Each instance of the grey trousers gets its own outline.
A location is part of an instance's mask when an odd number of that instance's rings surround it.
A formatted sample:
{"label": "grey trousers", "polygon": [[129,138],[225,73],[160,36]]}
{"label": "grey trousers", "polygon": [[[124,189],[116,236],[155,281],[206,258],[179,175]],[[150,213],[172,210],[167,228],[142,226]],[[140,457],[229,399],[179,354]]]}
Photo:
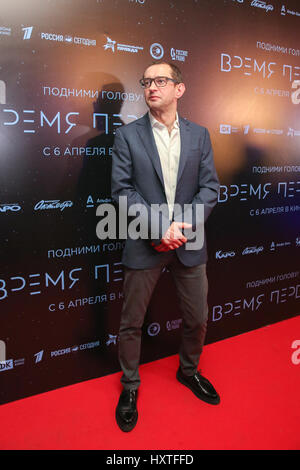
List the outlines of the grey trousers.
{"label": "grey trousers", "polygon": [[139,388],[140,383],[139,366],[141,346],[141,331],[148,305],[157,282],[161,274],[163,267],[168,267],[174,280],[180,304],[183,327],[179,355],[181,371],[186,375],[193,375],[197,370],[206,334],[208,314],[207,296],[208,290],[208,284],[206,272],[206,264],[189,267],[184,266],[178,259],[176,254],[173,250],[165,253],[161,263],[157,267],[150,269],[138,269],[124,268],[124,283],[123,287],[124,297],[119,334],[119,360],[123,373],[121,381],[125,389]]}

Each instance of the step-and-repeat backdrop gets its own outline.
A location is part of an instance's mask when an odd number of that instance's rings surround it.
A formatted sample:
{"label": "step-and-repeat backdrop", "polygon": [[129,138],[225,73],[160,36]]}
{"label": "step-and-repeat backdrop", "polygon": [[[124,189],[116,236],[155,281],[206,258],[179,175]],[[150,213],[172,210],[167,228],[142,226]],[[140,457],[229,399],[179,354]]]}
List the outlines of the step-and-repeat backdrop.
{"label": "step-and-repeat backdrop", "polygon": [[[288,318],[299,313],[300,195],[300,45],[299,41],[300,7],[298,0],[273,0],[0,0],[0,195],[1,259],[0,288],[0,395],[2,403],[88,379],[119,371],[117,352],[123,276],[121,257],[124,240],[99,240],[96,235],[96,207],[110,201],[111,150],[116,129],[142,116],[147,111],[138,81],[149,64],[162,59],[178,65],[182,70],[187,90],[179,105],[180,115],[209,128],[221,185],[218,204],[207,223],[209,294],[209,324],[206,343],[210,343]],[[169,271],[164,271],[148,310],[143,333],[142,363],[176,353],[181,331],[181,315]]]}

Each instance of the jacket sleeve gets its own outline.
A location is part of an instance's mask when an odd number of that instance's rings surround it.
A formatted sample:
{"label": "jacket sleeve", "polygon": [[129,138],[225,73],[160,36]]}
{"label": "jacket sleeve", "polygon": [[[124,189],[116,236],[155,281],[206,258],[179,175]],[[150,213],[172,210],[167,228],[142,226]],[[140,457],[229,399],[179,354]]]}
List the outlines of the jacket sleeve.
{"label": "jacket sleeve", "polygon": [[[198,180],[198,191],[191,202],[184,211],[183,216],[183,220],[188,223],[191,223],[194,231],[197,230],[198,226],[204,224],[212,211],[217,202],[219,189],[219,181],[214,163],[212,146],[210,136],[208,130],[205,128],[205,133]],[[202,214],[202,217],[196,217],[196,214]],[[173,219],[176,220],[176,215]]]}

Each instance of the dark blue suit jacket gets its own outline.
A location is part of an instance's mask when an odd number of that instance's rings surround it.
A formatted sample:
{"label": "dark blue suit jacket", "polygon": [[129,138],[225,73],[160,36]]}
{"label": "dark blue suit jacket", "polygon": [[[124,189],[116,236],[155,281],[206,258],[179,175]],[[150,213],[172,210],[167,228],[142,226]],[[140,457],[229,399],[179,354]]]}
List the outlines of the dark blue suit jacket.
{"label": "dark blue suit jacket", "polygon": [[[143,204],[146,211],[143,216],[149,227],[149,239],[127,239],[123,253],[122,261],[125,266],[137,269],[150,268],[157,265],[164,253],[159,253],[151,246],[151,242],[158,244],[165,230],[160,226],[155,227],[159,234],[155,239],[151,238],[150,229],[153,229],[154,219],[151,204],[167,204],[160,160],[149,119],[148,112],[143,117],[117,129],[112,154],[112,199],[118,203],[119,196],[126,196],[129,209],[134,204]],[[196,204],[204,204],[204,215],[206,220],[216,203],[219,189],[219,182],[214,164],[211,142],[207,129],[192,122],[179,117],[181,144],[181,150],[178,171],[175,203],[183,207],[184,204],[190,204],[194,211]],[[180,261],[187,266],[193,266],[206,263],[207,259],[206,239],[200,250],[187,250],[185,244],[175,250]],[[171,222],[167,220],[167,226]]]}

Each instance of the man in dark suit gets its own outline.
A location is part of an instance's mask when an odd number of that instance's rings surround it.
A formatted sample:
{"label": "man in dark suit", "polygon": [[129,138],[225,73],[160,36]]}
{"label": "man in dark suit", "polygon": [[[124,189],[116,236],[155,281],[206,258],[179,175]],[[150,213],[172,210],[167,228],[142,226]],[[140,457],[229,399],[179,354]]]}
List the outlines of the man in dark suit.
{"label": "man in dark suit", "polygon": [[[206,273],[207,252],[205,234],[201,243],[194,247],[187,232],[193,230],[192,234],[203,232],[204,224],[217,201],[219,183],[214,164],[210,138],[207,129],[180,117],[177,113],[177,102],[186,91],[179,68],[173,64],[161,62],[148,67],[140,81],[149,110],[142,118],[117,129],[112,155],[112,197],[118,204],[121,196],[127,200],[127,211],[135,207],[142,207],[140,221],[146,228],[147,236],[127,238],[122,259],[124,266],[124,299],[120,327],[119,358],[123,374],[121,380],[123,388],[116,411],[116,419],[119,426],[125,432],[132,430],[137,423],[137,393],[140,382],[138,369],[140,356],[141,332],[145,314],[154,289],[163,268],[167,266],[174,279],[182,311],[183,329],[179,355],[180,364],[176,378],[201,399],[212,404],[219,404],[220,397],[210,382],[199,373],[197,369],[205,338],[208,313],[207,298],[208,285]],[[157,218],[158,206],[165,207]]]}

